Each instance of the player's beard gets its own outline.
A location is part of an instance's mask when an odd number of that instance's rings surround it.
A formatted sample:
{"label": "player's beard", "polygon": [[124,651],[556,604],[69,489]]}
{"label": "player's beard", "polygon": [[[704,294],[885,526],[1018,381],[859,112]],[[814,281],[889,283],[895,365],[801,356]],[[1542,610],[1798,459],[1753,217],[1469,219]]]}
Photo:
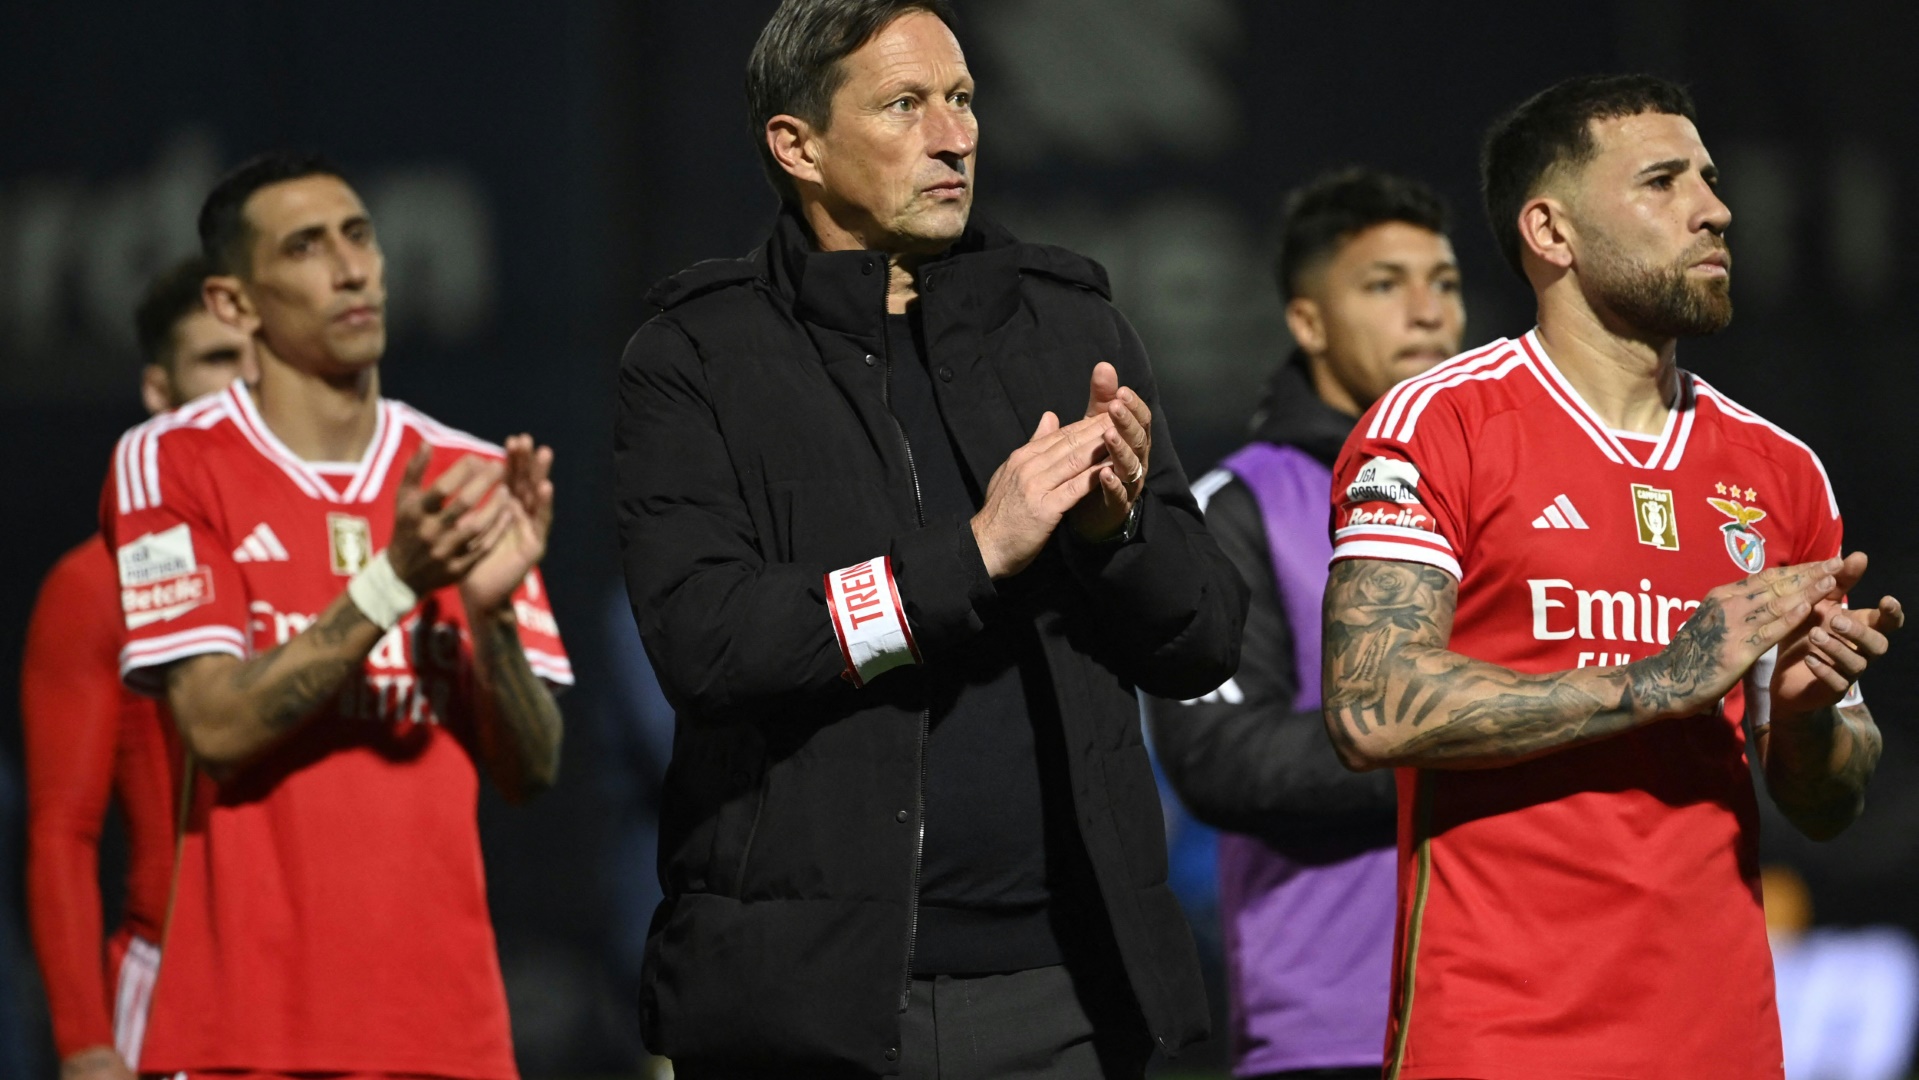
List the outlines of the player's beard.
{"label": "player's beard", "polygon": [[1601,236],[1584,272],[1601,306],[1649,340],[1716,334],[1730,323],[1733,311],[1729,290],[1730,275],[1695,280],[1687,270],[1713,250],[1730,253],[1723,241],[1715,238],[1697,246],[1671,265],[1659,266],[1640,261]]}

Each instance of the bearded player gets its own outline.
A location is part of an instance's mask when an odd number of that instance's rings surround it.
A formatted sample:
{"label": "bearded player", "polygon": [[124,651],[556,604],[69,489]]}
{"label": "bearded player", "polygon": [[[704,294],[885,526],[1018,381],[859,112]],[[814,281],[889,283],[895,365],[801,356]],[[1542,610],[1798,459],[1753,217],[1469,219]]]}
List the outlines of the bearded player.
{"label": "bearded player", "polygon": [[[22,713],[28,795],[28,859],[26,873],[30,920],[64,1080],[130,1080],[137,1063],[156,971],[173,855],[175,791],[181,777],[182,749],[153,700],[124,689],[117,670],[124,633],[113,553],[97,534],[64,555],[44,581],[31,618],[22,670]],[[248,337],[214,318],[202,304],[205,262],[196,255],[155,278],[136,311],[134,323],[145,363],[140,390],[148,413],[158,414],[224,388],[233,378],[254,370]],[[107,965],[102,965],[103,918],[98,869],[100,833],[111,801],[120,807],[128,847],[124,920],[107,945]]]}
{"label": "bearded player", "polygon": [[119,663],[128,685],[163,696],[193,757],[218,781],[217,793],[193,802],[176,872],[176,898],[141,1066],[144,1071],[395,1074],[511,1080],[516,1072],[485,890],[475,811],[481,770],[512,800],[550,786],[557,772],[562,723],[550,686],[572,678],[537,573],[552,516],[551,451],[517,435],[503,449],[456,432],[379,393],[386,289],[374,224],[350,184],[322,160],[275,153],[247,163],[221,181],[202,208],[199,233],[216,273],[205,285],[209,309],[253,338],[261,366],[257,392],[242,385],[134,429],[122,439],[102,501],[108,537],[116,552],[128,639]]}
{"label": "bearded player", "polygon": [[1388,1078],[1749,1078],[1782,1076],[1780,1038],[1757,874],[1758,811],[1746,754],[1758,754],[1774,802],[1811,837],[1832,837],[1858,816],[1881,741],[1854,683],[1904,620],[1896,600],[1852,611],[1842,601],[1866,568],[1863,553],[1841,558],[1841,516],[1819,461],[1806,446],[1675,364],[1676,339],[1718,331],[1730,321],[1728,212],[1684,89],[1648,76],[1571,79],[1528,100],[1492,128],[1481,163],[1489,217],[1506,256],[1537,293],[1537,329],[1462,355],[1390,391],[1360,421],[1334,470],[1335,558],[1325,600],[1325,722],[1349,767],[1398,769],[1400,864]]}

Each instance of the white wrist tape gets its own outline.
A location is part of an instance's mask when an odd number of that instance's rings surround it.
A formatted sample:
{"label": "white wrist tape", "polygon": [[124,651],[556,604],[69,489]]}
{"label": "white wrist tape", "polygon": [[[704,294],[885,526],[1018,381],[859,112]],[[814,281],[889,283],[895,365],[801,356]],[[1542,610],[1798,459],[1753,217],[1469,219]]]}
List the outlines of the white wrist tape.
{"label": "white wrist tape", "polygon": [[419,598],[413,590],[398,578],[389,561],[386,552],[382,550],[350,579],[347,588],[348,597],[364,615],[383,630],[389,630],[414,608]]}
{"label": "white wrist tape", "polygon": [[897,666],[921,663],[890,567],[890,558],[880,557],[825,574],[825,587],[829,614],[846,666],[841,676],[859,688],[878,675]]}

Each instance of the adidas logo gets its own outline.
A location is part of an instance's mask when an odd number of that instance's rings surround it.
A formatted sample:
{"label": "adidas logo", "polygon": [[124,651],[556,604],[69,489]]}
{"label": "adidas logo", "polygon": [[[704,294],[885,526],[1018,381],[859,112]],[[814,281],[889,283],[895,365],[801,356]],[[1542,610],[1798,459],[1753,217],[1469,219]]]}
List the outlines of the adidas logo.
{"label": "adidas logo", "polygon": [[1585,530],[1590,528],[1566,495],[1560,493],[1545,509],[1543,513],[1532,522],[1534,529],[1570,529]]}
{"label": "adidas logo", "polygon": [[277,536],[267,523],[261,523],[252,530],[241,544],[231,555],[236,563],[254,562],[288,561],[290,556]]}

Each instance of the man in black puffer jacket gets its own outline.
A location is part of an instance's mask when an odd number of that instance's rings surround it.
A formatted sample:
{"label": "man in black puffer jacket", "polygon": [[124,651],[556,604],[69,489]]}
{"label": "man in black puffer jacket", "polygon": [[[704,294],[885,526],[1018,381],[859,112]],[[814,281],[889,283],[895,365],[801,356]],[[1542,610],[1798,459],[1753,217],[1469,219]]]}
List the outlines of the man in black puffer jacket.
{"label": "man in black puffer jacket", "polygon": [[664,311],[636,333],[622,363],[615,478],[625,571],[641,635],[678,718],[662,816],[663,901],[651,928],[640,1014],[646,1041],[684,1076],[1139,1076],[1155,1042],[1169,1053],[1205,1034],[1206,1006],[1191,938],[1167,882],[1162,818],[1141,737],[1136,692],[1188,699],[1232,675],[1247,601],[1245,586],[1206,532],[1161,421],[1149,363],[1094,262],[969,219],[977,129],[966,67],[942,3],[907,0],[785,0],[753,51],[747,92],[783,209],[767,242],[745,259],[704,262],[663,283],[651,297]]}

